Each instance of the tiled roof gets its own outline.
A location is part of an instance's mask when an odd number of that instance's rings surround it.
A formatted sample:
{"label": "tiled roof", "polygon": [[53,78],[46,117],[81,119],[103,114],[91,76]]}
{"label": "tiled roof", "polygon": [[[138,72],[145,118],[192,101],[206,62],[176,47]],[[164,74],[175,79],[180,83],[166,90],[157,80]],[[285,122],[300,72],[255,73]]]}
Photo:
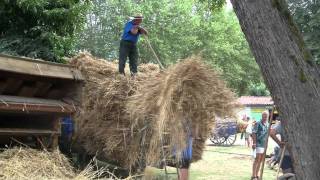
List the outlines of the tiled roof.
{"label": "tiled roof", "polygon": [[240,96],[242,97],[238,98],[238,102],[243,105],[273,105],[273,102],[271,97],[269,96]]}

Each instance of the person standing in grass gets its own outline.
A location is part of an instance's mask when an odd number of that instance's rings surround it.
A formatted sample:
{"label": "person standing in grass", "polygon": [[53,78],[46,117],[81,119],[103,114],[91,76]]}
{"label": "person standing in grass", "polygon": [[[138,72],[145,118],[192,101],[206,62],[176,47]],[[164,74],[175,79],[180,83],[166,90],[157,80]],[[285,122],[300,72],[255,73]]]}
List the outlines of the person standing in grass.
{"label": "person standing in grass", "polygon": [[248,125],[253,123],[252,122],[250,119],[250,117],[247,117],[246,119],[247,127],[244,133],[245,137],[245,143],[249,149],[250,145],[250,139],[251,141],[250,136],[251,134],[249,130],[247,130],[248,126],[249,128],[253,127]]}
{"label": "person standing in grass", "polygon": [[138,53],[137,43],[141,34],[147,35],[149,33],[144,28],[140,26],[144,17],[140,14],[138,14],[131,18],[132,20],[126,23],[121,40],[120,44],[119,55],[119,73],[123,74],[124,76],[125,72],[126,71],[124,71],[127,58],[129,57],[129,64],[131,75],[135,75],[137,73],[137,69]]}
{"label": "person standing in grass", "polygon": [[258,176],[262,160],[263,160],[263,157],[266,137],[268,133],[268,115],[269,115],[268,111],[264,111],[262,114],[262,119],[254,125],[252,132],[252,142],[253,140],[252,148],[255,152],[255,158],[253,163],[252,172],[252,180],[259,180],[259,178]]}

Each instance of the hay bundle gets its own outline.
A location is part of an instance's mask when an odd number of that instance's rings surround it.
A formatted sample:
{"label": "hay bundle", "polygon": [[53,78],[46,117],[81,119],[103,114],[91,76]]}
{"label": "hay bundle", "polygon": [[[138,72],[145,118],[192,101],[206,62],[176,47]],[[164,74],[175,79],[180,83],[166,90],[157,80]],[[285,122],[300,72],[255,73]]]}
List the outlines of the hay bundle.
{"label": "hay bundle", "polygon": [[143,164],[146,155],[149,164],[160,161],[160,147],[164,144],[169,144],[169,149],[165,152],[169,155],[174,149],[178,152],[185,148],[186,130],[187,125],[191,129],[194,140],[194,161],[201,159],[205,141],[214,123],[214,116],[222,116],[233,114],[233,107],[234,95],[219,78],[217,74],[205,65],[195,58],[183,61],[165,71],[160,73],[158,66],[151,64],[143,64],[138,67],[139,73],[135,78],[126,77],[118,74],[118,64],[110,62],[96,60],[91,55],[83,53],[73,59],[71,63],[80,69],[86,80],[83,93],[82,108],[80,114],[76,116],[78,141],[89,153],[104,157],[117,163],[123,167],[129,168],[137,164]]}
{"label": "hay bundle", "polygon": [[139,152],[139,138],[133,136],[130,131],[131,123],[127,115],[125,108],[128,97],[135,93],[136,86],[149,77],[160,72],[157,66],[150,64],[145,64],[139,67],[139,74],[135,79],[118,74],[118,65],[115,63],[96,59],[89,54],[83,53],[72,59],[71,63],[80,69],[85,78],[86,82],[83,92],[82,103],[82,108],[79,115],[75,117],[77,124],[77,135],[78,143],[80,143],[88,153],[93,154],[98,153],[98,156],[103,157],[114,162],[123,167],[129,168],[134,162],[127,162],[131,159],[137,160],[140,153]]}
{"label": "hay bundle", "polygon": [[[177,64],[170,68],[166,72],[148,79],[140,86],[135,95],[131,96],[127,106],[132,122],[132,129],[142,130],[147,125],[146,131],[148,135],[146,138],[147,156],[148,163],[155,163],[159,161],[161,152],[160,153],[163,142],[169,146],[168,154],[173,151],[180,152],[186,147],[187,132],[186,127],[189,127],[195,140],[193,161],[200,160],[203,150],[205,141],[209,134],[214,123],[214,117],[217,116],[221,117],[233,115],[235,97],[233,93],[228,89],[224,83],[214,71],[195,57],[194,57]],[[170,134],[165,139],[164,135],[165,133]]]}
{"label": "hay bundle", "polygon": [[98,171],[92,171],[92,168],[87,169],[82,172],[76,172],[74,168],[70,164],[69,160],[58,151],[51,152],[34,150],[35,149],[21,148],[11,148],[13,149],[8,149],[1,153],[0,154],[0,179],[23,179],[27,180],[42,179],[66,179],[85,180],[97,178],[102,173]]}

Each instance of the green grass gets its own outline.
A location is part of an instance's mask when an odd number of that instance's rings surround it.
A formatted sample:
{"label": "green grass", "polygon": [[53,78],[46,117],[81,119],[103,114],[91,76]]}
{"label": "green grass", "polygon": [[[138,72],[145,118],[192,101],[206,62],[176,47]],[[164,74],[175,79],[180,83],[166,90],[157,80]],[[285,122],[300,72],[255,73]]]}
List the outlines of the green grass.
{"label": "green grass", "polygon": [[[192,164],[190,170],[190,180],[208,180],[212,179],[217,180],[246,180],[250,179],[252,166],[251,151],[250,149],[243,146],[217,147],[219,146],[207,146],[207,147],[203,155],[202,160]],[[165,179],[165,175],[164,170],[160,170],[153,168],[148,168],[148,174],[152,173],[157,174],[155,179]],[[276,172],[273,170],[269,170],[265,165],[264,174],[264,180],[270,180],[275,179]],[[177,179],[177,175],[175,174],[170,175],[170,179]],[[169,168],[169,172],[176,172],[176,168]]]}
{"label": "green grass", "polygon": [[[191,179],[205,179],[226,180],[246,180],[250,179],[252,166],[251,151],[250,149],[243,146],[220,147],[208,146],[203,156],[203,160],[196,163],[192,164],[190,171]],[[268,180],[271,179],[275,179],[275,172],[265,168],[264,179]]]}

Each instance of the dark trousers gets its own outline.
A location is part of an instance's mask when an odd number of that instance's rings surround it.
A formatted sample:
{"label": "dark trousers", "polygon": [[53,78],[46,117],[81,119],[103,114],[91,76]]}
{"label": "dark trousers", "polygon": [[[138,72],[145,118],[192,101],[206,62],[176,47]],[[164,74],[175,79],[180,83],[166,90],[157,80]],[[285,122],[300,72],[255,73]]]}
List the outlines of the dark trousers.
{"label": "dark trousers", "polygon": [[125,68],[125,64],[128,57],[129,57],[129,65],[131,74],[133,74],[137,73],[137,66],[138,54],[138,50],[136,44],[132,42],[128,41],[121,40],[120,44],[119,57],[119,73],[124,74],[125,74],[124,70]]}
{"label": "dark trousers", "polygon": [[288,155],[284,155],[282,163],[280,166],[282,170],[285,170],[290,168],[293,169],[293,165],[291,157]]}
{"label": "dark trousers", "polygon": [[68,157],[70,158],[72,157],[71,150],[71,138],[63,134],[62,134],[60,138],[59,139],[59,145],[60,151]]}

